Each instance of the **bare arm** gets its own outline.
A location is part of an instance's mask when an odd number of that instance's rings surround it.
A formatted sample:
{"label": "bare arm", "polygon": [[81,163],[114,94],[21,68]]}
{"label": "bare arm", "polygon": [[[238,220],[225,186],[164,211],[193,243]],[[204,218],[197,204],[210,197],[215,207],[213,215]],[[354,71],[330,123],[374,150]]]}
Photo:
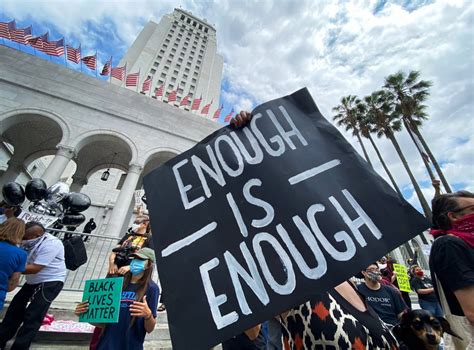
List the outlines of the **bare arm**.
{"label": "bare arm", "polygon": [[417,289],[416,292],[418,294],[427,295],[425,294],[430,294],[434,292],[434,288],[427,288],[425,289]]}
{"label": "bare arm", "polygon": [[7,288],[8,292],[10,292],[14,290],[17,287],[21,274],[20,272],[14,272],[10,278],[8,282],[8,286]]}
{"label": "bare arm", "polygon": [[244,332],[248,338],[252,341],[256,339],[258,336],[260,332],[261,326],[261,324],[258,325],[249,329]]}
{"label": "bare arm", "polygon": [[[115,252],[111,252],[109,256],[109,269],[108,273],[112,275],[117,274],[118,270],[118,268],[115,262],[116,253]],[[120,248],[120,245],[118,245],[114,248]]]}
{"label": "bare arm", "polygon": [[24,270],[23,274],[36,274],[40,272],[45,266],[44,265],[32,264],[26,264],[25,271]]}
{"label": "bare arm", "polygon": [[472,285],[467,287],[456,290],[454,293],[466,317],[473,327],[474,325],[474,285]]}

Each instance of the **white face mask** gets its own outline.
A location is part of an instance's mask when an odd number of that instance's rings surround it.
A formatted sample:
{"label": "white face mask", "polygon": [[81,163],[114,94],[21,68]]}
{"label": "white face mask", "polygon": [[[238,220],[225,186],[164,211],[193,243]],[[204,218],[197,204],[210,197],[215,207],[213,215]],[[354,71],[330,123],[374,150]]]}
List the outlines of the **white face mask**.
{"label": "white face mask", "polygon": [[1,214],[3,215],[0,215],[0,224],[6,221],[7,219],[6,215],[5,214]]}
{"label": "white face mask", "polygon": [[379,263],[377,264],[380,270],[382,270],[386,268],[387,266],[387,264],[385,263],[383,264]]}
{"label": "white face mask", "polygon": [[131,227],[132,228],[132,232],[136,232],[140,229],[142,225],[141,224],[137,224],[133,223]]}

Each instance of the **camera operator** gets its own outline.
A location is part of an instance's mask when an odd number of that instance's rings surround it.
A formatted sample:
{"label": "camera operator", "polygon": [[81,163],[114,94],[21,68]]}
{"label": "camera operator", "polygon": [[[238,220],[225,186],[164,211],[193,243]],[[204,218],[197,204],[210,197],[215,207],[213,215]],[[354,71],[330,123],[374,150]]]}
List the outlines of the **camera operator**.
{"label": "camera operator", "polygon": [[119,242],[117,246],[112,251],[109,257],[109,266],[108,275],[114,275],[118,274],[125,275],[130,269],[131,255],[138,251],[140,249],[146,247],[153,248],[153,246],[150,229],[150,222],[149,217],[145,215],[141,215],[136,217],[131,229],[131,232],[126,234]]}

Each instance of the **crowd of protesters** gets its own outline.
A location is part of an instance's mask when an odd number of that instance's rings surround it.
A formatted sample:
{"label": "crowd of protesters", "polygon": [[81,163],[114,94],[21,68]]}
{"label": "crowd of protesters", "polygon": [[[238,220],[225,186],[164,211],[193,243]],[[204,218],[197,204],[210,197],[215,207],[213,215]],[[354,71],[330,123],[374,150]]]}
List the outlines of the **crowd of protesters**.
{"label": "crowd of protesters", "polygon": [[[393,266],[394,260],[389,256],[385,256],[365,267],[356,278],[344,282],[325,292],[316,291],[310,300],[247,330],[222,343],[223,350],[252,349],[263,350],[332,348],[337,349],[409,349],[395,337],[393,331],[414,307],[408,293],[400,291]],[[432,203],[433,215],[431,233],[435,237],[430,256],[430,271],[425,271],[417,265],[416,256],[408,260],[407,265],[411,286],[418,298],[418,304],[431,318],[450,322],[450,332],[457,335],[444,348],[466,349],[474,348],[474,194],[465,190],[450,194],[441,194],[438,187]],[[2,203],[0,210],[0,311],[7,295],[17,287],[21,274],[26,276],[24,284],[12,299],[0,326],[0,349],[5,348],[7,342],[15,337],[12,349],[28,349],[38,331],[50,305],[62,290],[66,275],[64,247],[60,240],[47,232],[43,226],[36,222],[25,223],[17,218],[18,209]],[[118,324],[96,324],[90,349],[143,349],[145,335],[155,330],[160,289],[152,279],[155,261],[149,216],[139,214],[132,226],[109,255],[107,277],[124,276]],[[242,112],[232,121],[235,128],[245,124],[252,118],[248,112]],[[88,301],[77,304],[75,312],[78,316],[88,311]],[[97,227],[92,219],[85,229],[90,233]],[[432,330],[442,331],[441,323],[433,321]]]}

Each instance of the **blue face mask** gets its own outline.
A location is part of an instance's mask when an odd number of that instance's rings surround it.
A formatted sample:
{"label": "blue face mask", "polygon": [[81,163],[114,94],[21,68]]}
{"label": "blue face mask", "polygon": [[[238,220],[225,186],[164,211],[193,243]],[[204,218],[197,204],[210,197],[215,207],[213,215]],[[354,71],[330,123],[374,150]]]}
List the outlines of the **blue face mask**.
{"label": "blue face mask", "polygon": [[145,271],[145,265],[146,261],[144,260],[137,259],[133,259],[130,264],[130,271],[132,275],[137,275]]}

